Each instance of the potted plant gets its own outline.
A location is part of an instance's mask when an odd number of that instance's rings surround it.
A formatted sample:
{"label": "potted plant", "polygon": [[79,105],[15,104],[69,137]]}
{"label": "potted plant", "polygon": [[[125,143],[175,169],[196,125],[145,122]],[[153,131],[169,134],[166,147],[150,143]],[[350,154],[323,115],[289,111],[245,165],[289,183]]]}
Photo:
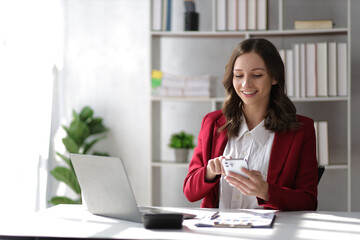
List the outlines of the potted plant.
{"label": "potted plant", "polygon": [[[67,135],[62,141],[67,151],[71,153],[89,154],[90,149],[99,141],[107,137],[103,134],[109,130],[102,124],[102,118],[96,117],[93,116],[93,110],[87,106],[83,108],[79,114],[73,111],[73,119],[69,126],[62,126],[65,131],[66,131]],[[82,204],[81,190],[70,158],[58,152],[55,153],[65,162],[67,166],[57,166],[50,172],[53,177],[59,181],[63,182],[75,192],[77,196],[77,199],[72,199],[62,196],[53,196],[49,202],[55,205],[60,204]],[[110,156],[106,153],[93,151],[91,155],[97,155]]]}
{"label": "potted plant", "polygon": [[186,133],[185,131],[180,131],[182,132],[176,133],[171,135],[171,137],[169,145],[170,148],[174,148],[175,152],[175,161],[178,162],[186,162],[188,161],[188,157],[189,149],[193,149],[195,146],[193,142],[194,135]]}

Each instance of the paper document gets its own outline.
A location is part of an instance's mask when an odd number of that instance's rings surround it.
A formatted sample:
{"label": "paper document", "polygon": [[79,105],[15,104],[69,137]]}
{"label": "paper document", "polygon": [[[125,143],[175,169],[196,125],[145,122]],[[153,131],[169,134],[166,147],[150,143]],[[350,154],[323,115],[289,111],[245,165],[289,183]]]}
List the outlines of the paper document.
{"label": "paper document", "polygon": [[246,227],[253,228],[271,228],[273,224],[274,220],[276,216],[274,211],[268,211],[264,210],[260,211],[256,210],[237,210],[230,212],[216,212],[198,221],[195,225],[197,227],[211,227],[234,228],[242,228]]}

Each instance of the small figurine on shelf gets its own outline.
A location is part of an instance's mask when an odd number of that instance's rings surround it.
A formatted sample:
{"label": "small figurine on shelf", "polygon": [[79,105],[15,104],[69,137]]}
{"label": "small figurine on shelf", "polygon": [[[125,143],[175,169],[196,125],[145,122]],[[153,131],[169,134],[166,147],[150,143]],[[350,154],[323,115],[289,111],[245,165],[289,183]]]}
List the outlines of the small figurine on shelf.
{"label": "small figurine on shelf", "polygon": [[192,134],[188,134],[184,131],[181,131],[181,132],[173,134],[171,136],[169,147],[175,149],[175,161],[178,162],[186,162],[188,161],[189,149],[193,149],[195,146],[193,142],[193,140],[194,136]]}
{"label": "small figurine on shelf", "polygon": [[184,1],[185,7],[185,31],[198,31],[199,29],[199,14],[200,13],[196,12],[196,8],[194,0],[186,0]]}

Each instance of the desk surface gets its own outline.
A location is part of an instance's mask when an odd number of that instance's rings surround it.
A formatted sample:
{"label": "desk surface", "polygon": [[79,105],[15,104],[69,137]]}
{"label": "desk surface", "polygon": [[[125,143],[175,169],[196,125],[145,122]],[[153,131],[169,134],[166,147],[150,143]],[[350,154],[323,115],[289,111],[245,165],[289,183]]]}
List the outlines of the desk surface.
{"label": "desk surface", "polygon": [[[345,240],[360,239],[360,212],[278,212],[275,222],[274,227],[270,229],[230,229],[208,228],[198,228],[194,227],[193,220],[185,220],[181,230],[148,230],[144,228],[142,224],[115,219],[92,215],[82,205],[59,205],[29,216],[0,217],[0,236],[35,237],[78,238],[106,238],[129,239],[204,239],[208,240],[217,239],[275,239],[279,240],[298,239],[305,240],[314,239],[318,240],[323,239],[329,240],[334,239],[339,240]],[[185,208],[188,212],[196,209]]]}

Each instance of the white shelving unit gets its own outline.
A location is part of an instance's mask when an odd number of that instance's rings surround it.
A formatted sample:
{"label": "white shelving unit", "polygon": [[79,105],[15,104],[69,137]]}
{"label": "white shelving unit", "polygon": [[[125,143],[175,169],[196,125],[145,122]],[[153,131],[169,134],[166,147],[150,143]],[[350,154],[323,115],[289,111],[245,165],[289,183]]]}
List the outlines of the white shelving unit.
{"label": "white shelving unit", "polygon": [[[348,47],[348,97],[328,97],[292,98],[300,114],[312,117],[315,121],[326,120],[329,124],[329,163],[319,187],[319,209],[351,211],[351,90],[351,19],[350,14],[351,0],[344,1],[328,0],[301,1],[291,0],[268,0],[268,22],[269,30],[263,31],[247,31],[217,32],[215,28],[216,24],[216,0],[196,0],[197,8],[200,13],[200,31],[185,32],[178,29],[171,31],[150,31],[150,45],[151,69],[157,69],[167,72],[182,75],[198,75],[209,74],[217,77],[216,97],[204,98],[151,97],[152,127],[152,195],[152,205],[181,206],[199,206],[199,203],[189,204],[182,194],[182,188],[183,180],[187,172],[188,163],[179,164],[174,162],[171,151],[167,146],[171,133],[182,129],[193,133],[196,140],[199,131],[202,118],[206,113],[214,110],[221,109],[225,94],[221,82],[225,66],[233,48],[237,43],[247,38],[260,37],[266,38],[273,42],[279,49],[288,48],[294,43],[301,43],[327,41],[346,42]],[[332,19],[337,25],[334,29],[311,30],[293,30],[293,20],[299,16],[311,21],[314,16]],[[312,7],[312,3],[318,6],[322,8]],[[177,195],[169,197],[169,193]]]}

